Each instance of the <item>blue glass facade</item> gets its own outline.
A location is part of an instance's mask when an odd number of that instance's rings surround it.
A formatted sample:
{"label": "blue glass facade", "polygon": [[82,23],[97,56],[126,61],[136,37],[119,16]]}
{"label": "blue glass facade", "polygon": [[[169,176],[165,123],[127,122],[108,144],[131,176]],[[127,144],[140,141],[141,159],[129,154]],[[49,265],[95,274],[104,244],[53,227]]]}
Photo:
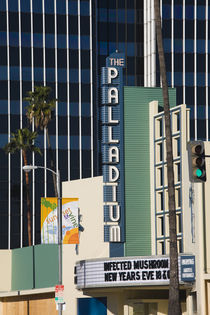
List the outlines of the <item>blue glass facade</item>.
{"label": "blue glass facade", "polygon": [[[0,248],[15,248],[27,245],[26,198],[24,188],[24,175],[22,169],[23,162],[20,154],[16,154],[7,156],[3,150],[3,146],[9,141],[9,136],[18,129],[29,125],[24,112],[26,104],[24,100],[27,91],[33,90],[36,85],[44,85],[52,87],[52,96],[59,100],[56,102],[55,118],[49,125],[49,131],[56,169],[61,171],[61,181],[90,177],[101,174],[100,152],[98,152],[98,145],[101,135],[98,103],[100,105],[99,84],[100,68],[105,65],[105,58],[117,49],[125,53],[127,62],[125,77],[125,85],[143,85],[143,5],[135,0],[102,0],[98,1],[70,0],[1,0],[0,5],[0,141],[0,200],[1,204],[0,215]],[[54,196],[51,174],[37,169],[36,173],[30,175],[31,180],[32,220],[32,241],[35,245],[40,242],[40,196]],[[42,150],[43,156],[28,156],[28,163],[50,167],[49,155],[47,149],[46,135],[42,131],[38,138],[38,143]]]}
{"label": "blue glass facade", "polygon": [[[196,2],[192,0],[180,0],[176,1],[162,0],[162,7],[163,31],[164,43],[164,47],[166,55],[166,61],[168,76],[168,80],[169,86],[176,87],[177,91],[177,104],[187,103],[191,110],[191,135],[192,139],[198,139],[209,140],[210,129],[209,124],[209,107],[210,103],[209,96],[209,79],[210,75],[209,60],[209,45],[210,31],[209,18],[210,6],[208,1],[202,0]],[[160,77],[158,71],[156,76]]]}

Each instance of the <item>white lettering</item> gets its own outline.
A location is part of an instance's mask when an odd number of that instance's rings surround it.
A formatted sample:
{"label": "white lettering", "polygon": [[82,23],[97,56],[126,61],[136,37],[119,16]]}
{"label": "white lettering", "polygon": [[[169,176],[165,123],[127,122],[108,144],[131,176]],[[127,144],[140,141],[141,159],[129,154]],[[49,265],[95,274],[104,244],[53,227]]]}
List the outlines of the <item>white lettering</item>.
{"label": "white lettering", "polygon": [[110,231],[109,229],[110,233],[110,242],[120,242],[120,227],[118,226],[110,226]]}
{"label": "white lettering", "polygon": [[113,139],[112,136],[112,126],[108,126],[108,143],[119,143],[119,140],[117,139]]}
{"label": "white lettering", "polygon": [[[118,205],[109,205],[109,216],[111,220],[112,221],[114,222],[119,221],[120,217],[120,206]],[[114,206],[116,210],[115,211],[115,218],[114,215]]]}
{"label": "white lettering", "polygon": [[108,123],[118,124],[119,122],[119,120],[113,120],[112,117],[112,109],[113,109],[110,105],[108,108]]}
{"label": "white lettering", "polygon": [[[118,104],[118,89],[115,87],[110,87],[108,90],[108,104]],[[113,103],[112,101],[113,99]]]}
{"label": "white lettering", "polygon": [[113,200],[111,201],[116,202],[117,200],[117,185],[113,185],[112,188],[112,194]]}
{"label": "white lettering", "polygon": [[118,147],[114,146],[110,147],[109,148],[109,163],[119,163],[119,151]]}
{"label": "white lettering", "polygon": [[113,67],[109,67],[108,70],[108,84],[111,84],[112,83],[112,79],[114,79],[118,76],[118,72],[117,69]]}
{"label": "white lettering", "polygon": [[117,167],[115,166],[110,165],[109,168],[109,182],[114,182],[118,180],[119,176],[119,171]]}

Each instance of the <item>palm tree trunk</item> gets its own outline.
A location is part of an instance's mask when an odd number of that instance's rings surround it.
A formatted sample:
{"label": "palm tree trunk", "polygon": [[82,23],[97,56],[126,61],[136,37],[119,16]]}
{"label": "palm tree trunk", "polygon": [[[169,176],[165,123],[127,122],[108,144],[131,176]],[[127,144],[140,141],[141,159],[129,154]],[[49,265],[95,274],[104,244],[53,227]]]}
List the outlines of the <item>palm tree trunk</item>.
{"label": "palm tree trunk", "polygon": [[[27,207],[27,221],[28,237],[28,245],[30,246],[32,245],[31,236],[31,210],[30,197],[29,180],[29,174],[26,172],[25,172],[26,188]],[[28,165],[27,160],[26,152],[23,149],[22,152],[24,161],[24,165]]]}
{"label": "palm tree trunk", "polygon": [[167,163],[168,188],[169,204],[169,224],[170,246],[170,274],[169,297],[168,314],[173,315],[177,315],[181,314],[181,307],[179,293],[178,259],[177,243],[176,222],[176,211],[175,200],[174,177],[173,160],[172,143],[171,124],[170,117],[169,102],[168,87],[166,75],[165,59],[164,56],[162,35],[161,24],[160,11],[159,0],[154,0],[155,8],[155,18],[156,26],[157,42],[159,58],[160,70],[162,81],[162,88],[164,104],[165,124],[166,141]]}
{"label": "palm tree trunk", "polygon": [[[50,165],[51,169],[55,171],[54,167],[54,163],[53,154],[50,141],[48,130],[47,126],[46,128],[46,133],[48,144],[49,153],[50,157]],[[53,181],[54,187],[55,197],[58,197],[57,184],[56,180],[56,176],[53,172],[52,176],[53,174]]]}

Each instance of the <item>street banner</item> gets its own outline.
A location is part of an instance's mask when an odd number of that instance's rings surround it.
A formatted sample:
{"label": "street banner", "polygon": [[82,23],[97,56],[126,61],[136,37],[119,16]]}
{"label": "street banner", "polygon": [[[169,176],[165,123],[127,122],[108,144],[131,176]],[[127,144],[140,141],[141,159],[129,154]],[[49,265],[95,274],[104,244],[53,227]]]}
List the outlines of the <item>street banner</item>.
{"label": "street banner", "polygon": [[[57,212],[58,198],[41,198],[41,244],[58,244],[57,221]],[[78,214],[78,198],[62,198],[62,238],[63,244],[78,244],[79,242]]]}

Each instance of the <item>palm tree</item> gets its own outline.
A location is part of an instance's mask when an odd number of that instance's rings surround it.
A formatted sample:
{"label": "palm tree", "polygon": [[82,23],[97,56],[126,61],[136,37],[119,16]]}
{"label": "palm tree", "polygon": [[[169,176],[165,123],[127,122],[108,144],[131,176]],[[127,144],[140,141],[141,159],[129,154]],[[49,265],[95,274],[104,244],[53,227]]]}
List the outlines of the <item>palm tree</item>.
{"label": "palm tree", "polygon": [[[27,128],[23,128],[25,129],[18,129],[16,133],[12,133],[10,141],[4,148],[7,154],[10,153],[12,154],[18,151],[21,151],[23,157],[24,165],[28,165],[27,154],[28,150],[29,151],[41,154],[41,152],[39,148],[34,145],[34,142],[37,136],[37,132],[32,132]],[[28,241],[28,245],[30,246],[32,245],[31,238],[31,208],[30,199],[29,178],[29,174],[25,171],[26,188],[27,210],[27,219]]]}
{"label": "palm tree", "polygon": [[160,72],[162,80],[162,88],[164,104],[165,125],[166,141],[167,163],[168,188],[169,202],[169,224],[170,246],[170,274],[169,297],[168,314],[173,315],[177,315],[181,314],[181,308],[179,292],[178,260],[176,222],[175,192],[174,185],[174,177],[173,160],[172,143],[171,124],[170,117],[169,100],[167,79],[166,74],[166,70],[163,46],[162,33],[161,26],[160,9],[159,0],[154,0],[155,10],[155,17],[158,51],[160,68]]}
{"label": "palm tree", "polygon": [[[36,129],[40,128],[41,130],[45,129],[48,143],[48,147],[50,156],[50,163],[51,169],[55,170],[54,169],[54,166],[53,155],[49,137],[48,126],[49,123],[52,119],[52,114],[54,110],[56,101],[55,99],[50,99],[51,88],[46,86],[35,86],[34,91],[31,91],[27,92],[27,96],[24,100],[28,101],[29,103],[30,104],[26,107],[27,113],[26,111],[26,115],[30,122],[31,124],[34,121]],[[55,195],[57,197],[58,195],[56,181],[56,176],[57,175],[53,174],[53,179]]]}

